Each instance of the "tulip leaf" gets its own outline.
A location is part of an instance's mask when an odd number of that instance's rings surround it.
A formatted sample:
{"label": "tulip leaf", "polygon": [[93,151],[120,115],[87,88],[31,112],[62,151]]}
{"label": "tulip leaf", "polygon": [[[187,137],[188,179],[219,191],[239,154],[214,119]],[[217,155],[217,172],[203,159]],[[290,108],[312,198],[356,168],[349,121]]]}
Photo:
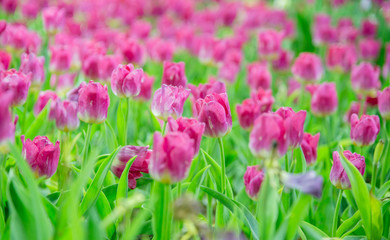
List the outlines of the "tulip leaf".
{"label": "tulip leaf", "polygon": [[390,180],[388,181],[381,186],[377,192],[376,195],[378,198],[382,198],[390,188]]}
{"label": "tulip leaf", "polygon": [[381,204],[379,200],[375,198],[375,196],[371,194],[370,194],[371,214],[371,227],[372,239],[376,240],[378,239],[379,240],[382,238],[383,226],[383,221],[381,209]]}
{"label": "tulip leaf", "polygon": [[[106,131],[106,138],[107,144],[113,144],[114,146],[114,148],[116,148],[118,147],[118,143],[115,132],[113,128],[107,119],[104,123],[105,123]],[[107,132],[108,129],[108,134]]]}
{"label": "tulip leaf", "polygon": [[42,196],[43,205],[45,209],[48,214],[48,216],[54,226],[56,225],[56,218],[58,211],[57,207],[48,199],[46,197]]}
{"label": "tulip leaf", "polygon": [[251,231],[253,235],[254,239],[259,239],[258,230],[258,224],[256,219],[245,206],[240,203],[229,198],[223,194],[213,190],[209,188],[202,185],[200,189],[210,196],[217,200],[233,213],[238,213],[241,220],[243,221],[244,225],[248,227]]}
{"label": "tulip leaf", "polygon": [[[103,219],[110,214],[112,209],[111,208],[110,204],[103,191],[102,190],[99,194],[99,195],[96,202],[96,206],[97,212],[100,217],[100,219]],[[110,224],[106,229],[107,229],[107,232],[108,238],[111,238],[113,235],[115,231],[115,226],[114,224]]]}
{"label": "tulip leaf", "polygon": [[211,165],[208,165],[202,169],[195,175],[191,181],[191,182],[188,188],[187,187],[187,191],[195,194],[196,195],[198,194],[200,187],[200,186],[204,180],[206,176],[208,170],[210,166]]}
{"label": "tulip leaf", "polygon": [[125,198],[127,198],[128,188],[128,176],[131,166],[135,160],[137,156],[135,156],[129,160],[126,164],[125,168],[122,173],[119,181],[116,196],[116,203],[118,204],[120,199]]}
{"label": "tulip leaf", "polygon": [[47,121],[51,106],[51,100],[49,100],[46,105],[43,109],[38,115],[35,119],[30,125],[26,132],[25,137],[30,139],[36,137],[41,130],[42,130],[43,126],[47,126],[46,125],[41,123],[49,122]]}
{"label": "tulip leaf", "polygon": [[303,221],[304,222],[301,222],[300,226],[305,234],[305,235],[311,237],[308,239],[322,239],[329,238],[329,236],[321,230],[315,226],[307,222]]}
{"label": "tulip leaf", "polygon": [[101,190],[103,186],[104,180],[110,168],[113,161],[119,150],[119,147],[111,153],[101,165],[98,170],[95,176],[84,197],[80,205],[80,212],[83,214],[91,207],[98,197]]}
{"label": "tulip leaf", "polygon": [[361,174],[355,166],[344,156],[343,152],[341,152],[341,156],[340,160],[346,172],[351,183],[352,191],[354,198],[355,199],[362,218],[364,229],[366,233],[368,239],[371,239],[372,234],[371,231],[371,222],[370,197],[368,189],[364,180]]}
{"label": "tulip leaf", "polygon": [[361,219],[360,215],[360,211],[356,211],[353,215],[342,223],[339,227],[336,232],[336,236],[339,237],[340,237],[345,234],[348,230],[352,229]]}
{"label": "tulip leaf", "polygon": [[5,226],[5,219],[2,207],[0,207],[0,232],[4,232]]}
{"label": "tulip leaf", "polygon": [[135,218],[135,219],[131,221],[130,226],[126,227],[125,231],[123,235],[123,239],[130,240],[138,239],[139,234],[143,226],[147,225],[146,220],[151,216],[151,212],[145,209],[142,210],[144,211],[139,212],[139,213]]}

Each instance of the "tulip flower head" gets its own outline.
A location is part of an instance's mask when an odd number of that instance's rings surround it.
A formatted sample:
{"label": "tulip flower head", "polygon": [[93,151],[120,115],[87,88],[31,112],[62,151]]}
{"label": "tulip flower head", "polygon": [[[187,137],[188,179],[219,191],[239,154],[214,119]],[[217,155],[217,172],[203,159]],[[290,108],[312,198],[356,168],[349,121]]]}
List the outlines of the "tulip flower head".
{"label": "tulip flower head", "polygon": [[311,110],[314,115],[321,116],[321,117],[330,115],[334,113],[337,109],[338,105],[338,98],[335,83],[324,83],[316,85],[311,85],[307,86],[307,90],[311,93],[312,97],[311,98]]}
{"label": "tulip flower head", "polygon": [[244,179],[245,189],[247,193],[252,199],[256,199],[260,190],[262,184],[265,176],[264,175],[264,170],[260,169],[259,170],[259,166],[248,166],[246,171],[244,175]]}
{"label": "tulip flower head", "polygon": [[292,67],[292,72],[296,78],[302,81],[307,82],[312,82],[320,80],[323,74],[323,69],[322,65],[321,60],[318,56],[312,53],[301,53],[297,58],[294,63]]}
{"label": "tulip flower head", "polygon": [[56,122],[56,127],[60,130],[67,132],[72,131],[78,128],[80,123],[80,121],[77,115],[78,111],[78,107],[77,102],[66,100],[62,101],[58,99],[56,102],[55,118]]}
{"label": "tulip flower head", "polygon": [[[341,157],[339,153],[340,152],[335,151],[334,153],[333,151],[333,165],[331,169],[330,176],[330,180],[332,184],[336,187],[340,189],[349,189],[351,188],[351,184],[347,174],[345,171],[344,167],[343,167],[340,159]],[[353,153],[349,151],[344,151],[343,153],[347,160],[351,162],[358,170],[362,175],[364,174],[366,165],[365,162],[365,158],[357,153]]]}
{"label": "tulip flower head", "polygon": [[378,107],[381,114],[384,119],[389,120],[390,120],[390,87],[387,87],[382,91],[378,93]]}
{"label": "tulip flower head", "polygon": [[11,103],[12,106],[19,106],[24,104],[27,98],[28,93],[31,83],[31,72],[27,75],[21,72],[14,69],[10,69],[10,70],[0,72],[0,89],[3,93],[10,90],[14,92],[13,97]]}
{"label": "tulip flower head", "polygon": [[286,133],[289,146],[293,148],[300,146],[303,139],[304,133],[303,129],[306,117],[306,111],[300,111],[296,113],[290,108],[288,107],[281,107],[283,108],[279,108],[276,112],[278,114],[284,119],[286,128]]}
{"label": "tulip flower head", "polygon": [[351,125],[350,137],[354,143],[355,144],[359,146],[366,146],[370,145],[374,143],[380,130],[380,124],[379,117],[375,115],[367,115],[363,114],[359,120],[359,118],[357,114],[353,114],[350,119]]}
{"label": "tulip flower head", "polygon": [[175,62],[164,62],[163,69],[162,84],[170,85],[180,87],[178,86],[186,87],[187,81],[187,79],[185,73],[185,63],[183,62],[173,63]]}
{"label": "tulip flower head", "polygon": [[317,149],[320,136],[320,132],[315,135],[314,136],[308,133],[304,133],[303,138],[303,140],[301,144],[302,151],[305,157],[306,163],[309,165],[313,164],[317,159]]}
{"label": "tulip flower head", "polygon": [[113,91],[116,96],[128,98],[137,96],[140,93],[142,84],[144,80],[144,73],[142,69],[135,69],[131,63],[127,65],[118,65],[113,71],[111,77],[111,86]]}
{"label": "tulip flower head", "polygon": [[363,62],[358,65],[354,67],[353,68],[351,74],[351,79],[352,87],[356,92],[365,96],[376,96],[378,88],[379,89],[381,85],[381,84],[379,80],[380,71],[379,67],[375,67],[369,63],[365,62]]}

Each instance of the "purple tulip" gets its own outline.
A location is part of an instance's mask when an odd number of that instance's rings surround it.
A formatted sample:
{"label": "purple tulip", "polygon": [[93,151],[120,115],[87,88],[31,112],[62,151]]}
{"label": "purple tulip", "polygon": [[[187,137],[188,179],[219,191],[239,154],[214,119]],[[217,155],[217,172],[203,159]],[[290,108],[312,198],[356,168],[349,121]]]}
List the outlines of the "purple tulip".
{"label": "purple tulip", "polygon": [[378,93],[378,107],[381,114],[384,119],[389,120],[390,120],[390,87],[388,87],[383,90],[383,91]]}
{"label": "purple tulip", "polygon": [[276,112],[278,114],[284,119],[285,123],[287,139],[288,143],[292,148],[296,148],[301,145],[303,138],[304,133],[303,129],[306,117],[306,111],[300,111],[296,113],[290,108],[288,107],[281,107],[283,108],[279,108]]}
{"label": "purple tulip", "polygon": [[119,97],[129,98],[136,96],[140,93],[142,84],[144,80],[144,73],[142,69],[134,69],[134,66],[132,64],[124,65],[119,64],[112,73],[111,78],[111,85],[113,93]]}
{"label": "purple tulip", "polygon": [[205,129],[204,134],[208,137],[213,137],[217,138],[225,136],[231,130],[232,126],[232,120],[228,98],[226,93],[217,94],[216,92],[205,97],[205,99],[198,99],[195,106],[196,114],[198,121],[205,123]]}
{"label": "purple tulip", "polygon": [[46,136],[36,136],[32,142],[30,139],[25,139],[25,137],[21,135],[21,139],[23,144],[23,155],[33,170],[37,172],[41,176],[46,176],[49,178],[56,172],[59,160],[60,154],[60,143],[61,142],[57,141],[54,146]]}
{"label": "purple tulip", "polygon": [[381,85],[381,84],[379,80],[380,71],[379,67],[375,67],[369,63],[365,62],[361,62],[358,66],[353,67],[351,74],[351,78],[352,88],[358,93],[365,95],[372,96],[376,96],[378,88],[379,89]]}
{"label": "purple tulip", "polygon": [[163,69],[162,84],[170,85],[180,87],[178,86],[186,87],[187,81],[187,79],[185,73],[185,63],[183,62],[173,63],[175,62],[164,62]]}
{"label": "purple tulip", "polygon": [[152,177],[157,180],[165,184],[170,184],[178,182],[186,178],[190,166],[194,155],[194,140],[190,138],[187,134],[180,132],[168,132],[164,137],[158,132],[154,134],[153,149],[152,157],[149,166],[149,171]]}
{"label": "purple tulip", "polygon": [[45,77],[44,66],[45,58],[42,56],[38,57],[33,53],[28,54],[24,53],[23,53],[21,57],[21,60],[20,71],[27,75],[31,73],[31,80],[32,84],[35,84],[40,85],[44,83]]}
{"label": "purple tulip", "polygon": [[56,127],[60,130],[67,132],[72,131],[78,128],[80,123],[78,116],[77,117],[78,109],[77,102],[66,100],[62,101],[58,99],[56,102],[55,118],[56,122]]}
{"label": "purple tulip", "polygon": [[13,91],[13,97],[11,103],[12,106],[17,106],[22,105],[25,103],[31,83],[30,78],[31,78],[31,74],[26,75],[20,71],[16,71],[15,69],[11,69],[9,70],[0,72],[0,89],[3,93],[9,90]]}
{"label": "purple tulip", "polygon": [[[345,171],[342,165],[340,158],[341,157],[337,151],[333,152],[333,165],[331,169],[330,176],[330,180],[332,184],[336,187],[340,189],[349,189],[351,188],[351,184],[346,172]],[[356,153],[353,153],[349,151],[344,151],[344,155],[348,161],[350,161],[358,170],[362,175],[364,174],[366,165],[364,156],[362,156]]]}
{"label": "purple tulip", "polygon": [[105,121],[107,117],[107,114],[110,101],[107,89],[107,86],[103,86],[102,84],[91,81],[86,85],[85,85],[79,89],[78,106],[78,117],[83,121],[87,123],[101,123]]}
{"label": "purple tulip", "polygon": [[362,146],[366,146],[370,145],[374,143],[380,130],[380,124],[379,117],[375,115],[365,115],[363,114],[359,120],[359,118],[357,114],[353,114],[350,119],[351,123],[351,127],[350,136],[355,145]]}
{"label": "purple tulip", "polygon": [[292,67],[292,72],[296,78],[304,81],[307,82],[311,82],[320,80],[323,74],[323,69],[322,65],[321,60],[316,54],[311,53],[307,53],[303,52],[305,53],[300,53],[300,54],[295,61]]}
{"label": "purple tulip", "polygon": [[338,99],[337,94],[336,87],[335,83],[324,83],[316,85],[311,85],[307,86],[308,91],[312,94],[311,101],[311,110],[314,115],[321,116],[327,116],[332,114],[337,110],[338,104]]}
{"label": "purple tulip", "polygon": [[306,163],[309,165],[313,164],[317,159],[317,149],[320,136],[320,132],[315,135],[314,136],[308,133],[304,133],[303,138],[303,140],[301,144],[302,151],[305,157]]}
{"label": "purple tulip", "polygon": [[264,170],[260,169],[259,170],[259,166],[248,166],[243,178],[244,178],[244,181],[245,189],[247,193],[251,198],[256,199],[259,192],[264,179]]}
{"label": "purple tulip", "polygon": [[309,172],[298,174],[284,173],[282,176],[282,181],[284,185],[287,189],[296,189],[306,194],[312,195],[313,196],[317,198],[321,198],[322,194],[323,182],[323,177],[318,175],[313,171],[309,171]]}
{"label": "purple tulip", "polygon": [[148,146],[143,147],[141,146],[132,146],[128,145],[130,146],[125,146],[118,151],[117,159],[112,165],[112,171],[114,175],[120,178],[126,166],[127,162],[135,156],[137,156],[131,166],[129,170],[128,179],[128,187],[131,189],[135,189],[136,185],[136,179],[137,179],[143,176],[141,172],[145,173],[149,173],[149,163],[152,153],[152,151],[148,149]]}

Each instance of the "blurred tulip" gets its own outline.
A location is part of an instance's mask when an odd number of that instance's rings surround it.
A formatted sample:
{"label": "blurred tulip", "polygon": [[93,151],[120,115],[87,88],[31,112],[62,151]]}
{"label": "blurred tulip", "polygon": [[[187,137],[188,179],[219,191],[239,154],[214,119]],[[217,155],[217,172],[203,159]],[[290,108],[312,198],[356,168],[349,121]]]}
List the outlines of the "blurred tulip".
{"label": "blurred tulip", "polygon": [[260,32],[258,39],[258,50],[260,58],[264,58],[274,60],[278,55],[281,49],[281,44],[283,39],[281,34],[274,30],[271,29]]}
{"label": "blurred tulip", "polygon": [[378,107],[381,114],[384,119],[389,120],[390,120],[390,87],[388,87],[383,90],[383,91],[378,93]]}
{"label": "blurred tulip", "polygon": [[64,26],[65,20],[65,13],[64,9],[57,7],[51,6],[53,7],[48,7],[43,10],[42,13],[42,17],[43,21],[46,31],[50,32],[55,31],[60,29]]}
{"label": "blurred tulip", "polygon": [[379,80],[380,70],[378,67],[375,67],[369,63],[365,62],[363,62],[358,65],[352,68],[351,77],[352,88],[358,93],[362,94],[366,96],[376,96],[378,88],[379,89],[381,85],[381,84]]}
{"label": "blurred tulip", "polygon": [[298,174],[284,173],[282,176],[282,181],[284,185],[287,189],[296,189],[306,194],[312,195],[313,196],[317,198],[321,198],[322,194],[323,182],[323,177],[319,175],[317,175],[314,171],[311,171],[307,172]]}
{"label": "blurred tulip", "polygon": [[8,14],[14,14],[18,5],[18,1],[16,0],[2,0],[0,3],[1,4],[1,8]]}
{"label": "blurred tulip", "polygon": [[66,100],[62,101],[58,99],[56,102],[55,109],[56,107],[55,114],[56,126],[59,130],[67,132],[72,131],[78,128],[80,124],[80,122],[78,116],[77,117],[78,109],[77,102]]}
{"label": "blurred tulip", "polygon": [[133,39],[129,39],[122,42],[121,42],[120,46],[119,46],[124,59],[129,63],[140,65],[143,65],[144,59],[144,50],[140,43]]}
{"label": "blurred tulip", "polygon": [[326,64],[328,68],[345,72],[350,72],[352,68],[355,64],[357,61],[357,57],[354,48],[346,45],[330,45],[326,56]]}
{"label": "blurred tulip", "polygon": [[228,98],[226,93],[216,94],[218,93],[213,93],[208,95],[203,99],[198,99],[195,106],[196,114],[198,121],[205,123],[205,130],[204,132],[205,136],[210,137],[219,138],[224,136],[229,133],[232,127],[232,120]]}
{"label": "blurred tulip", "polygon": [[200,98],[204,99],[207,95],[214,93],[220,94],[221,93],[226,93],[226,87],[224,82],[217,81],[211,78],[208,82],[208,83],[203,84],[199,84],[197,88],[195,85],[189,84],[188,85],[188,86],[190,89],[193,96],[194,100],[195,101]]}
{"label": "blurred tulip", "polygon": [[0,146],[0,153],[4,154],[8,152],[8,141],[12,142],[13,144],[15,137],[15,125],[17,123],[12,121],[12,113],[10,109],[13,96],[13,91],[9,91],[5,92],[0,91]]}
{"label": "blurred tulip", "polygon": [[31,73],[31,82],[34,86],[34,84],[38,85],[42,85],[45,80],[45,73],[44,66],[45,58],[42,56],[38,57],[33,53],[28,54],[24,53],[23,53],[21,57],[21,61],[20,70],[23,73],[27,75]]}
{"label": "blurred tulip", "polygon": [[8,52],[4,51],[0,51],[0,71],[4,71],[8,70],[8,69],[10,65],[12,56]]}
{"label": "blurred tulip", "polygon": [[307,165],[310,165],[314,163],[317,159],[317,149],[320,136],[320,132],[315,135],[314,136],[308,133],[304,133],[303,138],[303,140],[301,144],[302,151],[305,157],[305,158]]}
{"label": "blurred tulip", "polygon": [[151,107],[153,114],[157,117],[165,121],[167,120],[169,116],[173,117],[175,119],[181,116],[183,112],[184,103],[190,94],[190,90],[185,89],[182,87],[177,87],[163,84],[161,88],[157,89],[154,94]]}
{"label": "blurred tulip", "polygon": [[316,85],[311,85],[307,86],[308,91],[312,94],[311,101],[311,110],[314,115],[321,116],[327,116],[332,114],[337,111],[338,103],[338,99],[337,94],[336,87],[335,83],[324,83]]}
{"label": "blurred tulip", "polygon": [[103,86],[102,84],[91,81],[86,85],[85,85],[79,89],[78,106],[78,117],[83,121],[90,124],[95,123],[101,123],[105,121],[107,117],[107,113],[110,101],[109,94],[108,96],[107,86]]}
{"label": "blurred tulip", "polygon": [[292,55],[291,52],[285,50],[281,50],[278,55],[278,57],[274,60],[272,62],[272,68],[277,71],[288,71],[290,67],[292,59]]}
{"label": "blurred tulip", "polygon": [[169,132],[164,136],[157,132],[154,134],[153,147],[153,151],[149,166],[149,171],[152,177],[153,178],[165,184],[170,184],[175,183],[181,181],[186,178],[194,155],[194,140],[190,138],[187,134],[180,132]]}
{"label": "blurred tulip", "polygon": [[259,166],[248,166],[243,178],[244,178],[245,189],[249,197],[253,198],[251,199],[256,199],[259,192],[264,179],[264,171],[263,169],[259,169]]}
{"label": "blurred tulip", "polygon": [[318,56],[312,53],[300,53],[300,54],[295,61],[292,67],[292,72],[297,79],[302,80],[306,82],[311,82],[320,80],[323,74],[323,69],[322,65],[321,60]]}
{"label": "blurred tulip", "polygon": [[71,47],[63,45],[59,46],[60,45],[55,45],[50,47],[51,56],[50,61],[50,69],[53,71],[57,71],[57,72],[69,70],[71,66],[73,58],[73,52]]}
{"label": "blurred tulip", "polygon": [[150,146],[141,147],[143,146],[132,146],[128,145],[121,148],[117,156],[117,160],[114,161],[111,168],[114,175],[120,178],[126,166],[127,162],[135,156],[136,157],[129,170],[128,179],[128,186],[131,190],[136,188],[136,179],[137,179],[143,176],[141,172],[145,173],[149,173],[149,163],[152,153],[153,152],[147,148]]}
{"label": "blurred tulip", "polygon": [[296,148],[301,145],[301,143],[303,139],[304,131],[303,129],[306,117],[306,111],[302,111],[302,110],[296,113],[290,108],[288,107],[281,107],[275,112],[278,114],[284,119],[285,123],[287,140],[289,145],[293,148]]}
{"label": "blurred tulip", "polygon": [[371,38],[375,38],[377,31],[377,24],[375,22],[368,20],[363,20],[361,24],[361,33],[364,37]]}
{"label": "blurred tulip", "polygon": [[237,104],[236,106],[236,110],[240,126],[244,129],[249,130],[252,128],[255,120],[260,114],[260,106],[256,104],[256,102],[252,99],[247,99],[242,102],[242,104]]}
{"label": "blurred tulip", "polygon": [[[351,188],[351,184],[346,172],[341,162],[339,152],[335,151],[334,153],[333,151],[333,165],[331,169],[330,176],[330,180],[332,184],[336,187],[340,189],[349,189]],[[358,170],[362,175],[364,174],[366,165],[364,156],[362,156],[356,153],[353,153],[347,150],[343,152],[343,153],[347,160],[351,162]]]}
{"label": "blurred tulip", "polygon": [[357,114],[353,114],[350,119],[351,123],[351,127],[350,136],[355,145],[362,146],[366,146],[370,145],[374,143],[380,130],[380,124],[379,117],[375,115],[365,115],[363,114],[359,120],[359,118]]}
{"label": "blurred tulip", "polygon": [[187,81],[187,79],[185,73],[185,63],[183,62],[173,63],[175,62],[164,62],[163,67],[162,85],[163,84],[170,85],[174,86],[179,87],[179,86],[186,87]]}
{"label": "blurred tulip", "polygon": [[99,63],[99,69],[98,67],[99,75],[99,79],[104,80],[102,81],[107,82],[110,80],[112,73],[117,66],[121,63],[121,57],[118,55],[103,55],[105,56],[101,56]]}
{"label": "blurred tulip", "polygon": [[112,92],[119,97],[128,98],[137,96],[140,93],[142,84],[144,80],[144,73],[142,69],[134,69],[134,66],[132,64],[124,65],[119,64],[112,73],[111,78],[111,82]]}
{"label": "blurred tulip", "polygon": [[0,72],[0,89],[3,93],[9,90],[13,91],[13,97],[11,103],[12,106],[19,106],[24,104],[27,98],[28,93],[31,83],[31,73],[27,74],[27,75],[21,72],[14,69],[10,69],[10,70]]}
{"label": "blurred tulip", "polygon": [[[354,114],[359,114],[360,112],[360,103],[356,102],[352,102],[349,109],[345,115],[344,117],[344,121],[348,123],[350,123],[351,116]],[[365,111],[365,109],[363,109],[363,114]]]}
{"label": "blurred tulip", "polygon": [[46,90],[48,91],[44,91],[40,92],[37,100],[34,106],[34,114],[37,116],[45,107],[47,103],[51,100],[51,103],[49,115],[49,120],[54,120],[56,116],[56,101],[60,99],[59,98],[55,92],[50,90]]}
{"label": "blurred tulip", "polygon": [[248,70],[247,77],[247,81],[252,91],[257,91],[258,88],[261,88],[265,90],[270,88],[271,83],[272,79],[272,76],[270,72],[267,67],[266,63],[252,63],[248,65],[247,70]]}
{"label": "blurred tulip", "polygon": [[365,39],[361,41],[360,41],[359,45],[361,58],[362,57],[365,60],[369,60],[374,61],[376,60],[380,52],[381,46],[381,42],[378,41],[373,39]]}
{"label": "blurred tulip", "polygon": [[57,141],[54,146],[46,136],[36,136],[32,142],[30,139],[25,139],[24,134],[21,138],[23,144],[23,148],[22,152],[24,157],[29,164],[33,170],[39,174],[39,176],[45,176],[49,178],[54,175],[57,169],[58,164],[60,155],[60,143],[61,142]]}
{"label": "blurred tulip", "polygon": [[144,72],[143,80],[144,78],[144,80],[141,85],[141,89],[138,95],[134,97],[136,98],[135,99],[143,101],[147,101],[151,99],[152,89],[155,80],[153,76],[149,76]]}

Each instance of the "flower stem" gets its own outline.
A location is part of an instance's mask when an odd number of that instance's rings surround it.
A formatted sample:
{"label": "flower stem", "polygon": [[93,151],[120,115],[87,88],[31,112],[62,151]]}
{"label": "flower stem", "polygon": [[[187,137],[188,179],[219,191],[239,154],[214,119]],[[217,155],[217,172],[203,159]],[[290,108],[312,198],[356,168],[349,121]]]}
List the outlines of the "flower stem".
{"label": "flower stem", "polygon": [[[219,148],[220,146],[221,162],[221,188],[220,190],[222,194],[225,194],[226,190],[226,186],[225,171],[226,173],[225,166],[225,158],[224,153],[223,140],[222,138],[218,138]],[[224,223],[223,218],[223,209],[224,211],[223,205],[219,202],[217,202],[216,221],[217,225],[219,228],[223,227]]]}
{"label": "flower stem", "polygon": [[165,240],[170,240],[171,233],[172,219],[171,199],[171,186],[168,184],[163,184],[164,189],[163,202],[164,202],[163,209],[164,209],[162,225],[162,235],[160,239]]}
{"label": "flower stem", "polygon": [[167,125],[167,121],[164,121],[163,126],[163,128],[161,130],[161,134],[164,135],[165,135],[166,125]]}
{"label": "flower stem", "polygon": [[366,96],[364,95],[362,95],[362,97],[360,101],[359,117],[359,118],[363,115],[364,111]]}
{"label": "flower stem", "polygon": [[334,237],[336,234],[338,223],[338,218],[341,202],[342,198],[343,190],[340,189],[338,193],[338,196],[335,209],[333,218],[332,231],[332,236]]}
{"label": "flower stem", "polygon": [[126,103],[126,111],[125,118],[124,131],[123,135],[124,137],[123,144],[124,146],[127,145],[127,141],[128,129],[129,122],[130,106],[130,100],[131,102],[130,98],[126,98],[128,99],[125,99]]}
{"label": "flower stem", "polygon": [[84,146],[83,151],[83,156],[82,167],[86,165],[86,163],[88,156],[88,150],[90,141],[91,133],[92,124],[88,124],[87,132],[86,134]]}

